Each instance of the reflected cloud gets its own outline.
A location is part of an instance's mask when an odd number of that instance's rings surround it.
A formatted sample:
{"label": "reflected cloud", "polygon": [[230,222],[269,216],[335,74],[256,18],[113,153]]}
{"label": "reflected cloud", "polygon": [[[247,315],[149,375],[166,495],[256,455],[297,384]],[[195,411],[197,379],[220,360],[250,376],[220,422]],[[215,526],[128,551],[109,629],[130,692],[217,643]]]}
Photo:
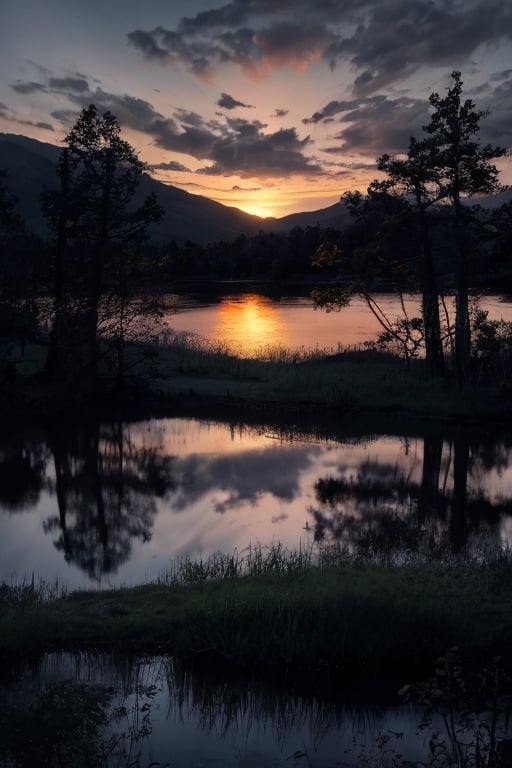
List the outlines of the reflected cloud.
{"label": "reflected cloud", "polygon": [[[182,512],[202,498],[211,494],[215,511],[221,514],[237,508],[242,504],[256,505],[263,495],[268,494],[282,501],[290,503],[300,495],[300,477],[302,472],[313,465],[314,455],[321,449],[309,446],[293,448],[287,447],[286,451],[281,450],[278,446],[226,456],[218,455],[192,455],[182,459],[176,458],[174,465],[175,472],[189,480],[181,485],[168,498],[169,507],[175,512]],[[221,500],[216,500],[222,492],[226,496]]]}

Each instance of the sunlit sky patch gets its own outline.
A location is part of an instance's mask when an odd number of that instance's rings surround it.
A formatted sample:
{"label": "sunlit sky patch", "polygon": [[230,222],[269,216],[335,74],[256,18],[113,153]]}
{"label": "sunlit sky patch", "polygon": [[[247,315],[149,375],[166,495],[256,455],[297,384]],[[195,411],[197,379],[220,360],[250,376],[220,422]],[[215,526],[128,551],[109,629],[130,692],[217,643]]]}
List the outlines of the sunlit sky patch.
{"label": "sunlit sky patch", "polygon": [[[462,71],[466,96],[491,114],[482,122],[481,140],[512,147],[512,0],[236,0],[149,0],[145,3],[126,0],[2,0],[0,35],[0,132],[19,133],[58,145],[82,109],[92,103],[102,110],[110,109],[118,118],[125,134],[156,179],[259,215],[282,216],[295,211],[314,210],[335,203],[346,189],[364,188],[376,175],[375,160],[380,154],[402,150],[428,120],[428,96],[432,91],[445,92],[453,69]],[[502,159],[502,183],[512,183],[511,158]]]}

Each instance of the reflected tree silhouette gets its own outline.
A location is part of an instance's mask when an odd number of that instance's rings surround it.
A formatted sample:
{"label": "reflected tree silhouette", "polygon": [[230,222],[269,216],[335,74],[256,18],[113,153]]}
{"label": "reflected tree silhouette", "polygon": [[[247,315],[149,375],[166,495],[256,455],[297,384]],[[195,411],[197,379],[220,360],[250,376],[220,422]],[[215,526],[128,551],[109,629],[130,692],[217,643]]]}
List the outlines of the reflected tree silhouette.
{"label": "reflected tree silhouette", "polygon": [[45,482],[45,473],[50,454],[46,444],[36,436],[28,437],[24,434],[8,434],[0,441],[0,508],[10,512],[19,512],[33,507],[38,501]]}
{"label": "reflected tree silhouette", "polygon": [[423,438],[423,455],[420,482],[413,482],[404,469],[384,463],[367,462],[361,466],[356,476],[348,478],[321,477],[314,485],[316,504],[307,510],[313,519],[314,541],[342,543],[355,553],[378,556],[407,551],[428,554],[447,549],[455,553],[478,548],[496,549],[501,547],[501,525],[504,518],[512,516],[512,500],[490,495],[481,481],[490,467],[502,472],[512,463],[512,448],[503,442],[496,443],[480,439],[471,440],[461,428],[445,443],[440,433]]}
{"label": "reflected tree silhouette", "polygon": [[120,422],[103,424],[94,421],[78,430],[54,433],[50,439],[55,465],[54,491],[57,497],[58,514],[47,519],[44,524],[45,533],[59,532],[55,545],[57,549],[63,551],[67,562],[73,562],[91,578],[100,581],[103,575],[115,573],[121,564],[129,559],[133,540],[149,542],[156,511],[156,498],[162,497],[174,487],[170,457],[162,456],[155,447],[149,448],[133,439],[131,429]]}

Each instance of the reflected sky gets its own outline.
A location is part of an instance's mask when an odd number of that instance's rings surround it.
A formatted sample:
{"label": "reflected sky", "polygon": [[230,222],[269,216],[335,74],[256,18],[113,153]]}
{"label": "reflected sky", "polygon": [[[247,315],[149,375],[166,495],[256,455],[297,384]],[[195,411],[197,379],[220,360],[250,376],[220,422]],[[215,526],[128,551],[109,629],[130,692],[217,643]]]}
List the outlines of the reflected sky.
{"label": "reflected sky", "polygon": [[[347,693],[340,689],[338,699],[324,701],[321,696],[301,696],[277,679],[274,684],[256,679],[226,679],[226,675],[192,673],[175,660],[162,658],[138,660],[131,664],[102,654],[49,654],[26,670],[14,688],[0,689],[7,707],[14,701],[19,711],[27,707],[22,730],[18,721],[7,747],[15,757],[24,754],[25,739],[33,743],[37,738],[37,717],[32,716],[31,705],[35,690],[51,702],[47,692],[59,689],[61,701],[64,695],[58,686],[65,680],[70,703],[70,681],[83,686],[107,686],[111,697],[106,715],[111,715],[105,735],[114,735],[115,757],[119,757],[122,747],[129,751],[133,768],[151,765],[167,765],[176,768],[207,766],[211,768],[283,768],[292,764],[298,767],[332,768],[336,766],[356,767],[365,764],[380,764],[378,734],[396,734],[387,745],[388,755],[391,749],[417,761],[426,757],[427,737],[416,737],[423,711],[408,705],[383,707],[370,701],[358,706],[346,700]],[[56,719],[46,712],[47,734],[58,733]],[[80,743],[76,737],[73,746],[80,756]],[[439,719],[434,719],[433,729],[439,727]]]}
{"label": "reflected sky", "polygon": [[[173,297],[170,303],[174,310],[165,317],[169,327],[178,332],[187,332],[197,334],[211,341],[220,342],[244,356],[250,356],[272,347],[280,347],[308,350],[356,346],[377,338],[381,328],[361,297],[355,296],[347,307],[338,312],[314,311],[310,298],[284,298],[277,300],[250,293],[237,296],[225,297],[209,304],[202,299],[196,307],[189,297]],[[480,306],[489,312],[489,319],[504,319],[512,322],[512,303],[499,296],[488,296],[481,299]],[[379,305],[392,322],[403,315],[397,295],[384,294],[379,297]],[[409,317],[420,316],[420,299],[418,295],[405,297],[405,304]],[[448,310],[452,305],[452,300],[447,298]]]}
{"label": "reflected sky", "polygon": [[[424,438],[386,435],[343,442],[303,438],[292,441],[270,426],[259,428],[182,418],[100,428],[96,453],[91,453],[91,436],[73,436],[72,446],[57,435],[39,436],[39,441],[10,440],[0,447],[0,466],[8,465],[15,479],[17,462],[24,478],[32,467],[26,498],[19,494],[13,507],[12,494],[0,495],[0,580],[30,580],[32,575],[76,587],[141,583],[158,577],[177,557],[206,557],[214,552],[242,551],[251,544],[278,542],[290,548],[314,541],[311,508],[318,507],[317,482],[333,479],[344,483],[349,496],[335,507],[340,514],[372,520],[382,514],[408,514],[415,505],[419,490],[425,482]],[[512,448],[498,441],[481,443],[464,442],[469,459],[467,495],[473,516],[465,526],[465,536],[487,534],[496,542],[509,537],[512,493]],[[454,447],[450,439],[438,436],[439,456],[435,485],[444,502],[435,525],[442,531],[449,529],[454,485]],[[106,553],[112,553],[110,572],[98,575]],[[367,486],[375,496],[371,506],[362,506]],[[487,515],[485,525],[475,515]],[[385,485],[389,490],[384,494],[377,490]]]}

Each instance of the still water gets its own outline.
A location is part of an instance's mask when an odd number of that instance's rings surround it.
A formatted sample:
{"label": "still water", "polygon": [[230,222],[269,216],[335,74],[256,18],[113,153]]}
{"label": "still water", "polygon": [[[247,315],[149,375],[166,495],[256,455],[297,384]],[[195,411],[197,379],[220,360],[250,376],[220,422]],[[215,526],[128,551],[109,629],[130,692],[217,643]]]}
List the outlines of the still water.
{"label": "still water", "polygon": [[[362,297],[355,296],[347,307],[338,312],[329,313],[314,309],[310,297],[292,297],[270,298],[252,293],[244,293],[236,295],[207,298],[195,295],[169,295],[166,300],[168,311],[165,323],[176,332],[196,334],[213,342],[218,342],[244,356],[254,355],[275,347],[282,347],[290,349],[333,349],[359,346],[366,341],[375,340],[382,329]],[[480,298],[479,306],[488,312],[489,319],[512,321],[512,302],[509,296],[492,295]],[[396,294],[384,294],[379,296],[379,304],[386,316],[392,321],[404,315]],[[407,295],[404,302],[408,317],[421,316],[421,303],[418,295]],[[447,310],[453,319],[453,299],[448,297],[446,301]]]}
{"label": "still water", "polygon": [[370,546],[388,552],[395,548],[418,552],[444,546],[457,550],[497,549],[512,540],[512,436],[503,431],[466,431],[461,428],[373,432],[356,422],[319,428],[192,418],[167,418],[134,423],[93,423],[13,431],[0,437],[0,580],[9,582],[41,577],[73,588],[142,583],[159,577],[180,557],[205,558],[215,552],[244,552],[249,545],[280,543],[289,548],[335,542],[363,551]]}
{"label": "still water", "polygon": [[[312,694],[298,692],[269,682],[215,676],[215,671],[191,671],[172,658],[128,660],[101,655],[50,654],[19,672],[16,685],[0,685],[3,707],[0,716],[0,728],[5,722],[4,712],[9,711],[9,727],[0,733],[0,766],[67,765],[77,768],[149,768],[283,768],[292,765],[302,768],[331,768],[392,765],[391,758],[400,756],[416,762],[427,757],[429,740],[435,730],[443,730],[440,718],[417,736],[423,712],[401,705],[363,704],[352,699],[350,692],[339,692],[336,697],[319,698]],[[498,734],[503,734],[506,723],[499,723]]]}

